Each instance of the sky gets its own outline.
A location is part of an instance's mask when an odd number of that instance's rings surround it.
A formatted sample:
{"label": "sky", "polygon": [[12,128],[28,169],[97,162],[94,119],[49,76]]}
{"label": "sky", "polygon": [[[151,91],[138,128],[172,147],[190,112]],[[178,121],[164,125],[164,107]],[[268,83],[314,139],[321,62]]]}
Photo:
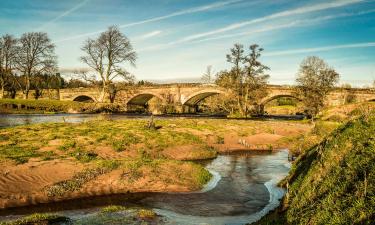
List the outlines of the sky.
{"label": "sky", "polygon": [[41,31],[47,33],[56,46],[59,68],[62,72],[85,67],[79,58],[85,54],[80,50],[86,39],[97,37],[111,25],[116,25],[130,40],[138,56],[136,67],[124,65],[138,80],[179,81],[197,81],[205,71],[210,64],[216,72],[225,69],[229,69],[231,65],[226,60],[226,55],[235,43],[242,43],[246,48],[255,43],[265,49],[260,60],[270,68],[270,84],[293,84],[301,62],[305,57],[314,55],[323,59],[341,75],[341,83],[349,83],[355,86],[370,86],[375,79],[375,0],[202,0],[63,0],[0,0],[0,35],[11,34],[18,37],[27,32]]}

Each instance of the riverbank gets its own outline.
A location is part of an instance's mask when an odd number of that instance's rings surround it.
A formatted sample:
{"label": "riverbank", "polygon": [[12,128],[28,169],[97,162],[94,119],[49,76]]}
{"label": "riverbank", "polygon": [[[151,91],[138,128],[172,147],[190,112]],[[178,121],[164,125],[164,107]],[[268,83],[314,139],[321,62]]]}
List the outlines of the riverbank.
{"label": "riverbank", "polygon": [[0,99],[0,114],[42,114],[65,113],[119,113],[127,111],[119,104],[103,103],[87,103],[72,101],[50,100],[46,100],[42,99],[38,100],[30,99]]}
{"label": "riverbank", "polygon": [[1,166],[0,173],[3,175],[0,180],[0,207],[4,208],[49,202],[100,195],[133,192],[186,192],[198,190],[210,179],[210,175],[202,166],[185,160],[192,160],[214,158],[218,153],[254,149],[272,150],[288,147],[285,138],[300,135],[310,130],[311,126],[305,122],[270,121],[254,121],[183,119],[156,120],[156,129],[150,129],[144,128],[148,121],[135,119],[129,120],[109,121],[102,119],[77,124],[59,123],[39,124],[0,129],[0,154]]}
{"label": "riverbank", "polygon": [[287,177],[280,184],[288,190],[279,208],[254,224],[262,225],[269,224],[366,224],[372,224],[375,218],[375,205],[374,201],[375,191],[375,145],[374,141],[375,127],[375,117],[374,105],[350,105],[340,108],[326,110],[322,115],[322,119],[349,120],[325,137],[317,144],[305,149],[297,159]]}

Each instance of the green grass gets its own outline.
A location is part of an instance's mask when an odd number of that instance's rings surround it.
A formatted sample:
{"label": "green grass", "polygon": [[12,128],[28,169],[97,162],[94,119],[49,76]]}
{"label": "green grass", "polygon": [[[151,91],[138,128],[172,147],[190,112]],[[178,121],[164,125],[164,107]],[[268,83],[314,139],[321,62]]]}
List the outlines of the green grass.
{"label": "green grass", "polygon": [[21,225],[40,224],[70,224],[70,220],[69,218],[54,214],[42,213],[37,213],[22,218],[14,221],[7,222],[3,222],[0,224],[5,225]]}
{"label": "green grass", "polygon": [[122,211],[126,210],[127,208],[123,206],[113,205],[109,205],[111,206],[107,206],[101,209],[101,212],[104,213],[110,213]]}
{"label": "green grass", "polygon": [[140,209],[137,214],[138,218],[143,219],[152,219],[156,217],[158,215],[151,209]]}
{"label": "green grass", "polygon": [[[186,145],[194,145],[202,149],[207,147],[207,136],[197,134],[196,132],[211,133],[216,143],[221,145],[224,141],[224,135],[226,135],[228,127],[236,127],[236,129],[231,131],[245,136],[254,134],[258,132],[267,132],[276,133],[267,124],[272,122],[209,120],[205,121],[192,119],[156,120],[156,126],[161,126],[161,129],[155,130],[146,129],[147,120],[129,120],[109,121],[105,119],[100,119],[78,124],[62,123],[51,123],[27,125],[0,129],[0,160],[12,160],[18,163],[26,163],[31,158],[39,158],[42,160],[48,160],[58,158],[68,158],[73,157],[82,162],[88,162],[100,158],[94,154],[98,148],[109,148],[116,152],[127,151],[138,152],[140,156],[146,155],[152,159],[163,158],[162,152],[164,149]],[[205,151],[204,158],[210,158],[215,157],[214,151]],[[51,148],[50,141],[56,142],[52,147],[56,149],[49,149],[45,151],[38,150],[45,147]]]}
{"label": "green grass", "polygon": [[74,175],[72,179],[59,182],[50,186],[46,187],[45,191],[49,197],[59,197],[63,196],[67,193],[73,192],[78,190],[86,183],[94,179],[98,176],[106,173],[112,170],[112,168],[101,167],[97,167],[95,168],[89,169],[85,169],[85,170]]}
{"label": "green grass", "polygon": [[293,166],[288,177],[282,184],[289,183],[289,189],[281,207],[283,211],[276,212],[262,219],[258,224],[354,224],[372,224],[375,218],[375,141],[374,137],[375,131],[375,114],[374,112],[349,122],[341,126],[328,136],[319,144],[304,152],[297,160]]}

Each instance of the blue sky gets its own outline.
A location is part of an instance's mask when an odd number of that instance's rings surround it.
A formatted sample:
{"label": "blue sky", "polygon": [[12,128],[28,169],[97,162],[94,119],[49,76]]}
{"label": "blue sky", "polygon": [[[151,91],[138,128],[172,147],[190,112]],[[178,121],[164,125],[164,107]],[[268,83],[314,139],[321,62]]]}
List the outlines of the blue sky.
{"label": "blue sky", "polygon": [[0,0],[0,34],[9,33],[19,37],[23,32],[40,31],[47,32],[55,44],[61,70],[86,67],[78,59],[83,54],[80,49],[85,39],[94,37],[111,25],[119,26],[122,32],[128,36],[138,53],[137,68],[126,67],[139,79],[155,80],[199,78],[209,64],[216,71],[229,68],[225,56],[234,43],[241,43],[247,46],[256,43],[265,49],[262,61],[270,67],[271,83],[280,84],[293,84],[300,63],[306,56],[315,55],[324,59],[339,72],[343,83],[350,83],[356,86],[371,85],[375,77],[375,0],[222,0],[218,1],[208,0],[63,0]]}

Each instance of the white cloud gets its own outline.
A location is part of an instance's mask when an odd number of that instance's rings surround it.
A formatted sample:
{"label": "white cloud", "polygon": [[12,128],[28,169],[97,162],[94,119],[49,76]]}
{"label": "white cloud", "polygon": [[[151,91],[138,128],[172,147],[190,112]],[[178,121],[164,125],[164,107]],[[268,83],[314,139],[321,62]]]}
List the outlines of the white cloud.
{"label": "white cloud", "polygon": [[312,48],[307,48],[288,50],[280,51],[276,51],[272,52],[264,53],[264,56],[273,56],[288,55],[299,54],[315,52],[320,52],[334,50],[340,49],[355,48],[362,48],[375,47],[375,42],[369,42],[365,43],[359,43],[340,45],[336,45],[320,47]]}
{"label": "white cloud", "polygon": [[[356,3],[363,2],[363,0],[341,0],[327,3],[321,3],[314,5],[305,6],[276,13],[267,16],[229,25],[222,28],[207,32],[193,35],[180,39],[176,41],[157,45],[145,48],[138,51],[151,51],[163,49],[172,46],[183,43],[190,42],[199,42],[209,40],[218,39],[237,36],[238,35],[246,35],[274,30],[278,29],[291,27],[300,25],[303,23],[307,23],[318,22],[318,20],[326,20],[341,17],[354,15],[354,13],[348,13],[340,14],[336,16],[328,16],[322,17],[318,19],[311,19],[308,22],[307,20],[290,22],[286,24],[277,25],[273,25],[256,30],[252,31],[239,33],[235,34],[230,34],[219,36],[214,36],[214,35],[227,32],[236,29],[244,27],[250,25],[267,21],[272,20],[276,18],[287,17],[300,14],[304,14],[343,6]],[[358,13],[358,15],[372,12],[375,10],[369,10],[369,11]]]}
{"label": "white cloud", "polygon": [[357,3],[363,2],[363,0],[337,0],[339,1],[321,3],[313,5],[305,6],[299,8],[288,10],[262,17],[250,20],[232,24],[218,29],[207,32],[202,33],[189,36],[182,39],[178,42],[184,42],[194,40],[205,37],[225,32],[233,30],[254,24],[267,21],[278,18],[296,15],[309,13],[328,9],[340,7],[352,4]]}
{"label": "white cloud", "polygon": [[157,31],[153,31],[145,34],[137,38],[134,39],[136,39],[145,40],[159,35],[163,32],[159,30],[155,30]]}
{"label": "white cloud", "polygon": [[221,39],[238,37],[239,36],[247,36],[259,33],[282,29],[284,28],[288,28],[302,26],[307,26],[324,21],[334,19],[346,17],[356,16],[363,15],[375,12],[375,9],[374,9],[363,11],[351,13],[343,13],[325,16],[318,17],[304,20],[294,20],[294,21],[283,24],[276,24],[265,26],[259,29],[250,30],[248,31],[229,34],[220,35],[197,40],[193,42],[195,43],[202,42]]}
{"label": "white cloud", "polygon": [[[243,1],[244,0],[230,0],[228,1],[224,1],[210,4],[198,7],[188,9],[176,12],[162,16],[156,17],[149,19],[138,21],[136,22],[119,25],[120,28],[130,27],[144,24],[163,20],[178,16],[200,12],[208,11],[217,8],[236,3]],[[56,41],[58,42],[62,42],[70,40],[78,39],[79,38],[101,33],[102,32],[106,30],[97,30],[97,31],[81,34]]]}

